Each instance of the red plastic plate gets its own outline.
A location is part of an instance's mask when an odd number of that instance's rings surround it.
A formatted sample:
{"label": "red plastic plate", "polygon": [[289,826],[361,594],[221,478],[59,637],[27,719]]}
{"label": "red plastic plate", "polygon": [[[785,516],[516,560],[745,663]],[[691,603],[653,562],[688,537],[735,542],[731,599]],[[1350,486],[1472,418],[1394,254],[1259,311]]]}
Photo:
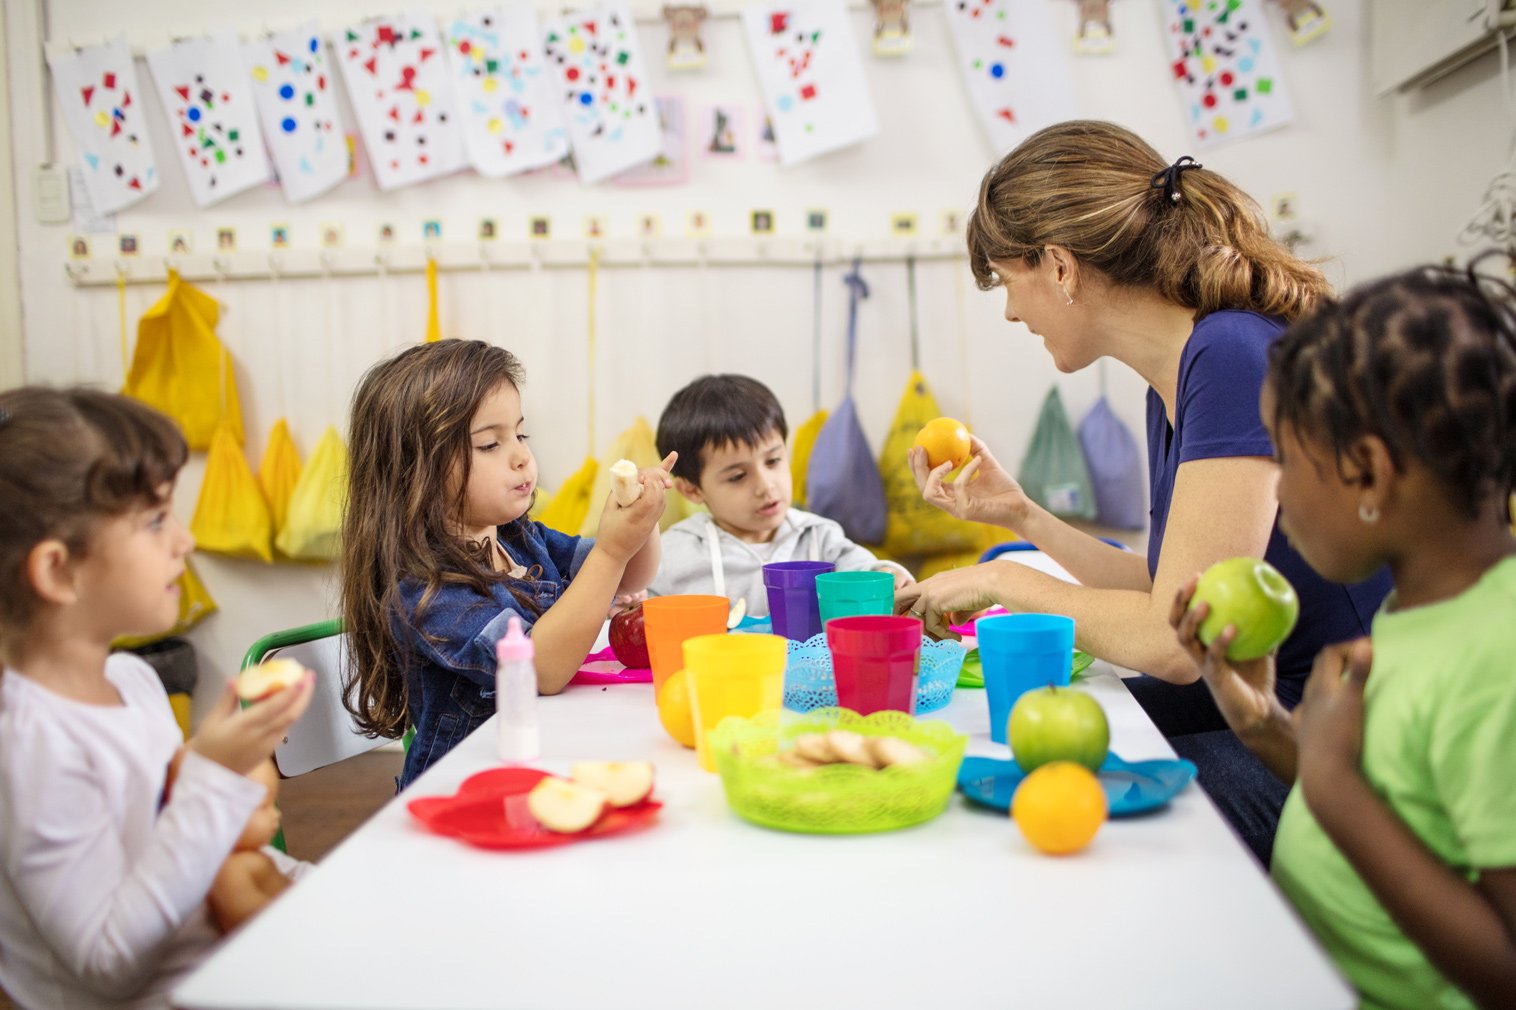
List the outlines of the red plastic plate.
{"label": "red plastic plate", "polygon": [[617,834],[650,824],[663,804],[651,798],[636,806],[610,810],[595,825],[581,833],[566,834],[549,831],[533,818],[527,807],[527,793],[550,772],[520,766],[486,770],[467,779],[455,795],[443,797],[423,797],[408,802],[408,811],[432,831],[487,849],[541,848]]}

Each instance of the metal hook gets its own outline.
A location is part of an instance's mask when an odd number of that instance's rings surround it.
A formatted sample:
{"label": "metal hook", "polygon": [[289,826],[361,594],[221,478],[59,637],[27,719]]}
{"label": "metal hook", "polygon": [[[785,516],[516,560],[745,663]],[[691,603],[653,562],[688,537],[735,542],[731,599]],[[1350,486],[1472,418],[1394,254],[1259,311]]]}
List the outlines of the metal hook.
{"label": "metal hook", "polygon": [[330,278],[333,270],[334,258],[330,250],[322,250],[319,254],[318,258],[320,265],[323,278]]}
{"label": "metal hook", "polygon": [[87,267],[83,264],[72,262],[65,262],[65,272],[72,282],[77,284],[87,272]]}
{"label": "metal hook", "polygon": [[228,279],[230,271],[230,263],[223,257],[215,255],[212,259],[212,270],[217,275],[218,279],[224,281]]}
{"label": "metal hook", "polygon": [[479,264],[481,272],[488,273],[492,266],[492,259],[489,247],[486,243],[481,243],[479,247]]}
{"label": "metal hook", "polygon": [[282,274],[283,258],[277,253],[270,253],[268,257],[268,262],[271,275],[277,280]]}
{"label": "metal hook", "polygon": [[374,257],[374,263],[377,274],[382,278],[387,276],[388,266],[388,254],[384,253],[376,253]]}
{"label": "metal hook", "polygon": [[114,267],[117,278],[126,279],[130,277],[129,265],[123,260],[118,258],[114,262]]}

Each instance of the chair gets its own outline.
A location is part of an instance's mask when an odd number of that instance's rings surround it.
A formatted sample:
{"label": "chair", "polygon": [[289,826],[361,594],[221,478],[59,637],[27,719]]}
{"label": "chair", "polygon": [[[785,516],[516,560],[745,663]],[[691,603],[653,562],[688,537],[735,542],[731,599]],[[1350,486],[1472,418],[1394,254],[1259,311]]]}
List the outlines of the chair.
{"label": "chair", "polygon": [[[987,562],[1009,552],[1030,551],[1036,551],[1040,549],[1029,541],[1019,540],[994,545],[984,551],[979,559],[979,563]],[[1100,537],[1100,541],[1123,550],[1131,550],[1126,545],[1114,539],[1107,537]]]}

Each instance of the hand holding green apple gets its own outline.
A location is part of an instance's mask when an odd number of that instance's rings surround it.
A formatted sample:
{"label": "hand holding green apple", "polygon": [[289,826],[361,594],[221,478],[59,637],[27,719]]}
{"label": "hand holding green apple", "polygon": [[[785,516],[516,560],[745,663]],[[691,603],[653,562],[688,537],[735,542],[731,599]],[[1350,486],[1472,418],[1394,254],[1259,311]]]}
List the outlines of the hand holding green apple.
{"label": "hand holding green apple", "polygon": [[1293,587],[1273,566],[1259,558],[1237,557],[1215,563],[1199,576],[1189,607],[1193,608],[1203,602],[1208,606],[1208,612],[1198,630],[1198,639],[1208,647],[1229,624],[1237,630],[1226,653],[1226,658],[1232,662],[1257,659],[1274,651],[1289,636],[1298,619],[1299,601]]}

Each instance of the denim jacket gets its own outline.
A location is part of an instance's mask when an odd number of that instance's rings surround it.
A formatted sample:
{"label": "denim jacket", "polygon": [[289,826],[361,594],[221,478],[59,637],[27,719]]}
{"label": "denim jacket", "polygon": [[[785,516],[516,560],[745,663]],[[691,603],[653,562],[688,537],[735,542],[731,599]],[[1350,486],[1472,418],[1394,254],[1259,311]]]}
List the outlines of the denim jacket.
{"label": "denim jacket", "polygon": [[[400,583],[399,594],[403,610],[393,621],[405,671],[410,718],[416,732],[397,783],[401,790],[495,713],[495,645],[506,634],[510,615],[516,613],[528,634],[538,617],[559,598],[582,565],[595,540],[567,535],[523,518],[497,528],[497,536],[513,559],[528,570],[528,577],[492,583],[489,596],[480,596],[471,586],[444,583],[418,618],[417,607],[426,587],[422,580],[409,578]],[[510,589],[535,599],[537,610],[528,613]]]}

